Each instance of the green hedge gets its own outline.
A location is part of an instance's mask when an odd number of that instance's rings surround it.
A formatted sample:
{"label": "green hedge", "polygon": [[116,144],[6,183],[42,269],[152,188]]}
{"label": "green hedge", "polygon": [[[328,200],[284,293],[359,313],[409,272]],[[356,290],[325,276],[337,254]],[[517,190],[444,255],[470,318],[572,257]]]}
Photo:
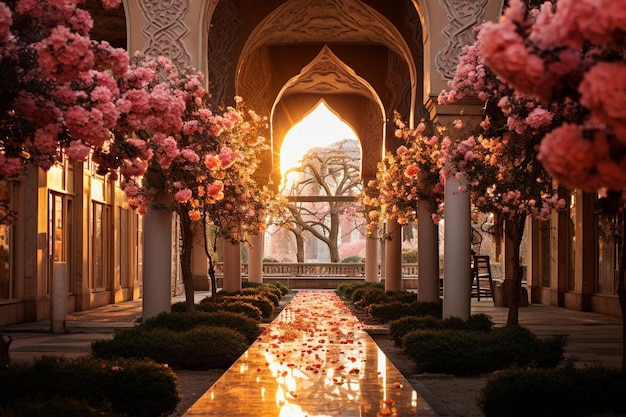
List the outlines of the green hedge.
{"label": "green hedge", "polygon": [[352,294],[356,289],[363,288],[378,288],[384,290],[384,284],[379,282],[373,282],[358,281],[354,282],[343,283],[339,284],[335,291],[338,296],[351,300],[352,298]]}
{"label": "green hedge", "polygon": [[245,337],[237,331],[223,327],[212,327],[200,326],[184,332],[176,332],[171,330],[158,328],[151,329],[141,326],[117,331],[113,339],[97,341],[92,344],[92,350],[95,356],[107,359],[118,357],[131,358],[149,358],[157,362],[169,365],[178,369],[192,369],[196,370],[215,369],[227,369],[247,348]]}
{"label": "green hedge", "polygon": [[222,291],[215,297],[206,297],[200,301],[200,305],[211,303],[222,303],[243,302],[248,303],[258,308],[261,312],[262,318],[269,318],[273,314],[274,308],[274,304],[265,293],[258,293],[254,295],[237,295],[237,292],[231,293]]}
{"label": "green hedge", "polygon": [[417,301],[410,303],[405,303],[398,301],[393,301],[388,303],[376,304],[369,305],[367,308],[367,312],[372,318],[384,323],[399,319],[406,316],[427,316],[442,317],[442,306],[441,302],[425,302]]}
{"label": "green hedge", "polygon": [[273,281],[275,282],[269,282],[265,284],[268,285],[278,288],[281,292],[283,296],[288,294],[290,291],[288,287],[281,283],[277,281]]}
{"label": "green hedge", "polygon": [[[108,416],[110,412],[133,417],[157,417],[170,414],[174,411],[180,400],[178,381],[175,374],[169,368],[149,360],[121,359],[105,361],[91,357],[86,357],[70,360],[62,358],[45,357],[28,364],[16,364],[0,370],[0,407],[4,407],[8,415],[37,415],[37,405],[44,405],[47,400],[51,408],[41,415],[56,415],[71,416],[73,412],[84,412],[84,416]],[[76,406],[78,410],[70,411],[72,403]],[[23,404],[32,404],[32,407],[23,408]],[[67,401],[67,409],[61,403]],[[95,410],[101,410],[103,414],[97,414]],[[19,414],[23,410],[26,414]]]}
{"label": "green hedge", "polygon": [[200,326],[222,327],[226,327],[237,331],[244,335],[249,344],[253,343],[261,333],[262,329],[258,326],[258,322],[240,313],[226,312],[222,311],[212,312],[204,312],[198,311],[191,313],[162,313],[155,317],[146,320],[143,325],[147,328],[162,328],[177,331],[187,331]]}
{"label": "green hedge", "polygon": [[462,319],[453,317],[444,319],[440,319],[432,316],[408,316],[389,322],[389,332],[397,346],[401,346],[401,341],[403,336],[408,333],[415,330],[423,330],[427,329],[436,330],[459,330],[480,331],[487,332],[492,330],[493,323],[489,316],[482,314],[476,314],[469,317],[467,321],[463,321]]}
{"label": "green hedge", "polygon": [[617,416],[626,414],[626,402],[624,398],[626,391],[626,374],[615,368],[598,367],[578,368],[569,365],[553,369],[523,369],[513,368],[496,373],[488,378],[479,398],[479,404],[486,417],[547,417],[560,416],[575,417],[608,415]]}
{"label": "green hedge", "polygon": [[402,338],[402,346],[406,354],[415,361],[418,372],[425,372],[444,373],[465,375],[486,373],[514,366],[533,366],[545,368],[554,367],[562,361],[566,340],[562,335],[540,339],[526,328],[519,326],[501,327],[488,332],[481,332],[450,330],[415,330],[408,333]]}
{"label": "green hedge", "polygon": [[262,313],[260,309],[248,302],[238,301],[231,301],[227,302],[221,301],[223,302],[204,302],[196,305],[196,310],[203,312],[219,312],[221,311],[225,312],[240,313],[256,321],[260,321],[262,318]]}

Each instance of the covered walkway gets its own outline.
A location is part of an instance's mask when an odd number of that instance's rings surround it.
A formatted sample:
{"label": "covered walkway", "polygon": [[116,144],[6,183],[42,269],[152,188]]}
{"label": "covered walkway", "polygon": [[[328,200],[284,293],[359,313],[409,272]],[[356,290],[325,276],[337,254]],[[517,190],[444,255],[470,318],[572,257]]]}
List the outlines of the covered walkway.
{"label": "covered walkway", "polygon": [[394,366],[362,327],[361,323],[332,291],[300,291],[257,340],[187,412],[184,416],[287,416],[291,417],[318,416],[433,416],[437,415]]}

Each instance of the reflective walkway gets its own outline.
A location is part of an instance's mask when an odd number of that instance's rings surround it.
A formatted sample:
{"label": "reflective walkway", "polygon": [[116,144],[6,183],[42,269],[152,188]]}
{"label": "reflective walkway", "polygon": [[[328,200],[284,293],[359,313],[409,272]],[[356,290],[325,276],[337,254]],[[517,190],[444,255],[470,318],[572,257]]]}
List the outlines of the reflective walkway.
{"label": "reflective walkway", "polygon": [[416,416],[433,417],[437,415],[404,378],[364,330],[360,322],[332,291],[300,291],[258,339],[187,412],[185,416],[321,417],[326,416]]}

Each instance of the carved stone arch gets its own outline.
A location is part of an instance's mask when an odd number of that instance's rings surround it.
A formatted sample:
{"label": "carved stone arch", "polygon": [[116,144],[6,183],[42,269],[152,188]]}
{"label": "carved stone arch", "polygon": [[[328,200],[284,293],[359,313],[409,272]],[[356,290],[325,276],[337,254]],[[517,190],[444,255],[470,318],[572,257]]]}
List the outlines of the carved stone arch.
{"label": "carved stone arch", "polygon": [[402,57],[409,69],[412,105],[414,105],[417,82],[415,64],[409,47],[397,28],[375,9],[359,0],[292,0],[285,3],[266,16],[253,30],[244,45],[237,66],[237,77],[235,81],[237,90],[252,69],[247,61],[254,56],[253,52],[264,47],[288,44],[307,44],[326,43],[361,44],[382,45]]}
{"label": "carved stone arch", "polygon": [[[326,44],[314,59],[301,70],[299,74],[287,81],[278,94],[273,104],[270,118],[271,122],[271,134],[275,169],[280,166],[279,159],[279,151],[288,129],[287,125],[291,126],[308,114],[322,98],[336,114],[356,131],[364,150],[362,162],[362,172],[367,172],[381,160],[385,135],[385,108],[381,99],[373,87],[333,53]],[[338,97],[343,97],[356,103],[353,107],[361,109],[358,115],[350,122],[332,101],[338,101]],[[300,97],[321,97],[305,108],[294,110],[298,107],[290,104],[290,114],[286,114],[281,103],[285,100],[295,96]],[[361,97],[360,101],[353,97]]]}

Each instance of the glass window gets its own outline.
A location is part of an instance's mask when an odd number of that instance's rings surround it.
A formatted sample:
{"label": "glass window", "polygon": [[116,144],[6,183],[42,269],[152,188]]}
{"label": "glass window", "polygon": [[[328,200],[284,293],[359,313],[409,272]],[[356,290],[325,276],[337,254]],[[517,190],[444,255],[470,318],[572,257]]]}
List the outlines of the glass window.
{"label": "glass window", "polygon": [[49,211],[48,216],[49,254],[49,271],[46,282],[46,294],[50,293],[51,282],[55,263],[64,263],[68,266],[66,270],[67,288],[70,293],[73,291],[73,276],[71,272],[71,266],[70,257],[72,244],[71,240],[72,236],[72,220],[73,201],[71,196],[53,192],[49,196],[48,207]]}
{"label": "glass window", "polygon": [[108,266],[108,244],[109,240],[108,231],[108,219],[109,207],[104,204],[94,201],[93,205],[91,231],[91,236],[92,278],[91,276],[92,289],[100,289],[107,288],[110,284],[108,278],[109,269]]}
{"label": "glass window", "polygon": [[11,244],[10,246],[11,238],[11,227],[6,225],[0,225],[0,299],[12,299],[15,295],[15,285],[14,274],[12,274],[11,261]]}
{"label": "glass window", "polygon": [[618,220],[609,218],[606,216],[599,216],[598,227],[598,271],[597,292],[603,294],[616,294],[619,264],[618,263],[620,247],[618,240],[616,238],[616,228],[618,224]]}

